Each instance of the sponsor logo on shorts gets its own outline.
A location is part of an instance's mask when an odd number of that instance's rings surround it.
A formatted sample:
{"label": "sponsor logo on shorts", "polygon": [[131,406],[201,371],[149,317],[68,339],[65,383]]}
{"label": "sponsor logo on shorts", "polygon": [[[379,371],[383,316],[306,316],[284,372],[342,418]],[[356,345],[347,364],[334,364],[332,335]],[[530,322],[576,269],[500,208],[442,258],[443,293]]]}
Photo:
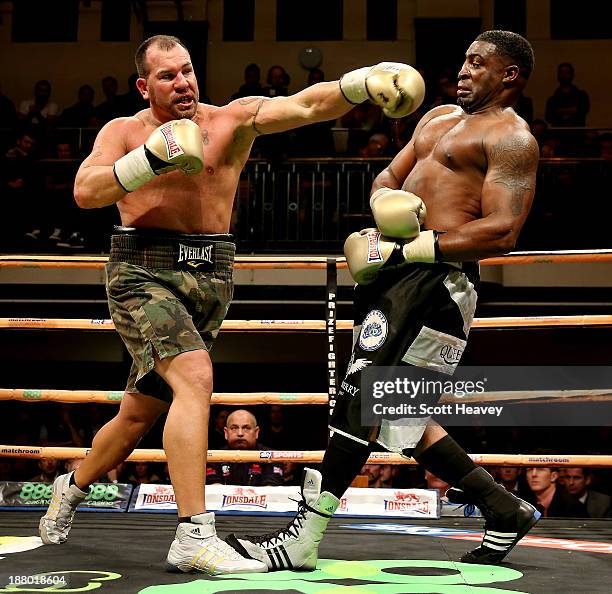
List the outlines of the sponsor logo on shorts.
{"label": "sponsor logo on shorts", "polygon": [[373,362],[365,358],[360,358],[355,361],[355,356],[354,351],[348,365],[347,377],[357,372],[362,370],[366,367]]}
{"label": "sponsor logo on shorts", "polygon": [[168,159],[184,154],[184,151],[178,143],[174,135],[173,126],[171,122],[169,124],[160,128],[160,131],[163,135],[165,140]]}
{"label": "sponsor logo on shorts", "polygon": [[366,351],[374,351],[381,347],[385,342],[388,332],[388,323],[386,318],[382,311],[378,310],[371,310],[368,314],[363,322],[361,332],[359,338],[359,346]]}
{"label": "sponsor logo on shorts", "polygon": [[341,389],[346,393],[352,396],[356,396],[360,389],[350,384],[345,381],[343,381],[341,385]]}
{"label": "sponsor logo on shorts", "polygon": [[179,244],[179,252],[177,262],[185,262],[189,267],[197,268],[203,264],[212,264],[213,251],[213,246],[212,244],[204,246],[190,246],[180,243]]}
{"label": "sponsor logo on shorts", "polygon": [[460,360],[463,353],[463,349],[457,347],[449,344],[442,345],[440,352],[440,356],[443,361],[448,364],[454,365],[458,364]]}
{"label": "sponsor logo on shorts", "polygon": [[382,255],[380,251],[380,239],[381,233],[377,231],[367,233],[368,245],[368,254],[367,261],[368,263],[377,262],[382,262],[383,260]]}

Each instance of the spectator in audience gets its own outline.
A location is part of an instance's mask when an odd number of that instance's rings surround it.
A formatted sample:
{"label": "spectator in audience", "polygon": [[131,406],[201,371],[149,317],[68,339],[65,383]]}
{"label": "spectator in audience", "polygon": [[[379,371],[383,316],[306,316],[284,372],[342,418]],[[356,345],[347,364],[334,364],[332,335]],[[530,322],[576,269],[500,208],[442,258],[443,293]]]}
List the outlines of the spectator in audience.
{"label": "spectator in audience", "polygon": [[52,484],[60,473],[61,467],[60,461],[54,458],[45,458],[40,459],[38,462],[38,468],[40,469],[40,473],[31,478],[26,482],[37,482],[49,484]]}
{"label": "spectator in audience", "polygon": [[81,233],[77,228],[81,214],[72,197],[75,174],[79,164],[74,158],[72,146],[61,138],[55,145],[54,166],[48,169],[44,178],[45,195],[41,205],[42,224],[46,227],[50,227],[51,234],[47,237],[51,244],[59,248],[83,249],[84,245],[84,240]]}
{"label": "spectator in audience", "polygon": [[607,160],[612,160],[612,133],[606,133],[599,135],[598,142],[600,150],[600,157]]}
{"label": "spectator in audience", "polygon": [[566,467],[563,473],[563,483],[565,488],[569,494],[579,500],[585,507],[590,518],[600,518],[612,516],[611,501],[611,496],[589,489],[593,478],[591,469],[579,467]]}
{"label": "spectator in audience", "polygon": [[118,82],[116,78],[112,76],[106,76],[101,80],[102,90],[106,98],[106,100],[94,107],[94,117],[96,125],[100,126],[121,115],[120,106],[120,101],[117,95],[118,89]]}
{"label": "spectator in audience", "polygon": [[59,109],[58,105],[50,100],[52,89],[50,82],[46,80],[40,80],[35,83],[33,98],[20,101],[18,112],[18,117],[25,126],[35,131],[36,135],[43,135],[49,126],[55,124],[59,113]]}
{"label": "spectator in audience", "polygon": [[557,468],[540,467],[528,467],[526,470],[526,479],[531,493],[530,502],[537,507],[544,517],[588,517],[586,507],[579,501],[567,493],[561,486],[557,487],[557,481],[559,476],[559,472]]}
{"label": "spectator in audience", "polygon": [[290,83],[290,77],[284,68],[278,65],[275,65],[269,68],[266,81],[267,85],[263,90],[263,96],[271,97],[288,96],[288,86]]}
{"label": "spectator in audience", "polygon": [[138,80],[138,73],[133,73],[128,79],[128,91],[124,94],[118,96],[117,101],[118,111],[120,116],[131,116],[140,111],[148,107],[148,101],[144,100],[136,85],[136,81]]}
{"label": "spectator in audience", "polygon": [[355,156],[359,154],[359,149],[366,146],[371,135],[382,130],[383,126],[383,116],[382,111],[379,106],[366,102],[355,106],[352,110],[343,116],[340,121],[342,127],[349,128],[347,154]]}
{"label": "spectator in audience", "polygon": [[107,472],[107,480],[111,483],[125,483],[129,482],[127,477],[128,465],[125,461],[116,466],[115,468]]}
{"label": "spectator in audience", "polygon": [[425,481],[428,489],[435,489],[439,491],[440,497],[445,497],[446,493],[450,486],[449,484],[438,477],[429,471],[425,469]]}
{"label": "spectator in audience", "polygon": [[540,156],[545,158],[554,157],[559,145],[559,139],[553,136],[551,136],[547,122],[541,119],[536,119],[531,122],[530,128],[532,133],[538,144],[540,151]]}
{"label": "spectator in audience", "polygon": [[137,462],[132,464],[132,469],[127,478],[128,482],[134,485],[154,483],[152,484],[160,484],[160,477],[154,472],[152,465],[148,462]]}
{"label": "spectator in audience", "polygon": [[1,86],[0,87],[0,128],[5,128],[12,129],[16,128],[17,122],[17,112],[14,103],[10,98],[3,94]]}
{"label": "spectator in audience", "polygon": [[566,127],[584,127],[586,124],[586,117],[590,109],[590,101],[587,92],[576,87],[573,83],[575,72],[572,64],[565,62],[560,64],[557,69],[557,77],[559,85],[552,95],[546,102],[545,119],[551,126]]}
{"label": "spectator in audience", "polygon": [[274,450],[287,450],[293,449],[293,440],[294,432],[287,428],[284,417],[284,411],[282,406],[278,405],[270,405],[269,420],[265,435],[265,441],[267,446]]}
{"label": "spectator in audience", "polygon": [[82,458],[71,458],[73,459],[69,459],[64,462],[64,471],[66,472],[70,472],[74,471],[80,466],[82,462]]}
{"label": "spectator in audience", "polygon": [[31,204],[36,188],[36,177],[33,169],[35,148],[37,144],[33,132],[29,130],[23,130],[17,133],[16,144],[6,152],[0,164],[0,175],[2,192],[5,206],[5,215],[14,223],[6,230],[7,236],[1,241],[7,241],[7,245],[18,243],[22,238],[17,236],[25,233],[25,240],[35,240],[39,239],[41,232],[37,225],[36,213],[32,211]]}
{"label": "spectator in audience", "polygon": [[209,430],[209,440],[208,444],[209,449],[216,449],[223,448],[226,444],[225,434],[224,430],[226,425],[227,418],[229,415],[229,410],[224,408],[220,408],[213,421],[211,430]]}
{"label": "spectator in audience", "polygon": [[68,127],[83,128],[92,126],[94,123],[94,104],[95,92],[92,86],[88,84],[83,84],[78,91],[77,102],[71,106],[63,110],[58,120],[58,126],[63,127]]}
{"label": "spectator in audience", "polygon": [[528,493],[522,480],[522,470],[518,467],[502,466],[497,469],[496,476],[496,481],[503,485],[505,489],[523,499],[527,497]]}
{"label": "spectator in audience", "polygon": [[69,446],[84,447],[85,444],[82,433],[78,431],[72,420],[71,413],[71,407],[67,404],[60,404],[58,405],[52,405],[47,408],[40,429],[40,443],[44,446]]}
{"label": "spectator in audience", "polygon": [[381,467],[379,477],[377,483],[377,488],[392,488],[397,485],[395,485],[394,467],[390,464],[382,464]]}
{"label": "spectator in audience", "polygon": [[[217,463],[207,465],[207,475],[206,480],[207,484],[221,483],[231,485],[260,486],[283,485],[283,468],[281,464],[267,463]],[[258,442],[259,428],[255,416],[247,410],[240,409],[231,413],[227,418],[226,426],[224,431],[227,444],[223,449],[246,450],[269,450],[265,446]]]}
{"label": "spectator in audience", "polygon": [[377,488],[381,477],[381,473],[382,465],[378,464],[365,464],[362,468],[359,475],[365,475],[368,479],[368,488]]}
{"label": "spectator in audience", "polygon": [[167,485],[171,485],[171,480],[168,463],[167,462],[163,464],[162,471],[162,472],[160,476],[160,483],[163,484]]}
{"label": "spectator in audience", "polygon": [[263,96],[265,93],[260,81],[261,77],[261,72],[259,66],[254,63],[246,65],[244,72],[244,84],[241,85],[238,91],[231,96],[230,100],[234,100],[239,98],[253,96]]}
{"label": "spectator in audience", "polygon": [[359,156],[365,158],[382,157],[387,156],[390,143],[390,139],[386,134],[379,132],[374,134],[369,137],[367,145],[359,150]]}
{"label": "spectator in audience", "polygon": [[439,105],[456,104],[457,100],[457,75],[450,68],[443,71],[438,77],[435,83],[434,92],[433,103],[430,107],[430,109]]}
{"label": "spectator in audience", "polygon": [[285,461],[282,463],[283,471],[283,486],[300,486],[302,482],[302,478],[303,466],[296,463],[292,461]]}

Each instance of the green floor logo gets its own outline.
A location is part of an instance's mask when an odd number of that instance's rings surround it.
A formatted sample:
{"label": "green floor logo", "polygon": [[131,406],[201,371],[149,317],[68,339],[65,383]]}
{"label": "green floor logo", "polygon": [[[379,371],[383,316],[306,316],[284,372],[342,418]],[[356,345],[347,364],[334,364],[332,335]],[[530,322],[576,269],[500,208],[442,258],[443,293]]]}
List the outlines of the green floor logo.
{"label": "green floor logo", "polygon": [[215,579],[201,579],[183,584],[149,586],[138,594],[211,594],[243,592],[263,590],[309,594],[507,594],[528,594],[517,590],[510,591],[486,585],[516,580],[522,577],[522,573],[511,568],[485,565],[475,565],[455,562],[426,560],[384,560],[350,561],[320,559],[314,572],[299,572],[283,571],[260,574],[245,574],[241,576],[221,576]]}

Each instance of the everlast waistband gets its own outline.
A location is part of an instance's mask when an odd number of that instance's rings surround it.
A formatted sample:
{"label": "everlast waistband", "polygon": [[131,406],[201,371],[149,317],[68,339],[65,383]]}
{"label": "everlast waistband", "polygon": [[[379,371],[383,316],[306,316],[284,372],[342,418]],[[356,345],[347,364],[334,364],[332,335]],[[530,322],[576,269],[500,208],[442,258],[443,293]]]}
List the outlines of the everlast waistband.
{"label": "everlast waistband", "polygon": [[204,272],[229,268],[234,265],[235,247],[232,234],[187,234],[161,229],[146,229],[127,227],[115,227],[111,240],[111,248],[109,261],[119,261],[149,268],[157,268],[195,272]]}

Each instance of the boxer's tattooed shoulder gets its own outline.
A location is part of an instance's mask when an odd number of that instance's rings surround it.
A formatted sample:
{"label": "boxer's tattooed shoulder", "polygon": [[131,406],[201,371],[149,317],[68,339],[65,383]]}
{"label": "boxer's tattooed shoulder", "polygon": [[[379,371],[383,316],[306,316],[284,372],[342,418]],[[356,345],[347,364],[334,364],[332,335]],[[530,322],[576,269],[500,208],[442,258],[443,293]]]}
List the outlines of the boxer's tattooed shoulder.
{"label": "boxer's tattooed shoulder", "polygon": [[269,99],[263,98],[259,98],[259,102],[256,109],[253,119],[252,124],[253,130],[258,134],[262,134],[262,133],[257,127],[257,118],[261,109],[262,105]]}
{"label": "boxer's tattooed shoulder", "polygon": [[202,140],[204,145],[208,145],[209,143],[209,134],[207,129],[202,129],[201,134],[202,132]]}
{"label": "boxer's tattooed shoulder", "polygon": [[511,197],[511,210],[514,215],[518,215],[522,212],[523,200],[535,188],[535,178],[539,157],[539,150],[533,138],[523,135],[516,135],[502,138],[489,149],[489,163],[494,169],[494,175],[490,181],[504,186],[509,190]]}
{"label": "boxer's tattooed shoulder", "polygon": [[102,156],[103,152],[100,146],[101,145],[94,145],[92,152],[90,156],[92,158],[98,158],[98,157]]}

